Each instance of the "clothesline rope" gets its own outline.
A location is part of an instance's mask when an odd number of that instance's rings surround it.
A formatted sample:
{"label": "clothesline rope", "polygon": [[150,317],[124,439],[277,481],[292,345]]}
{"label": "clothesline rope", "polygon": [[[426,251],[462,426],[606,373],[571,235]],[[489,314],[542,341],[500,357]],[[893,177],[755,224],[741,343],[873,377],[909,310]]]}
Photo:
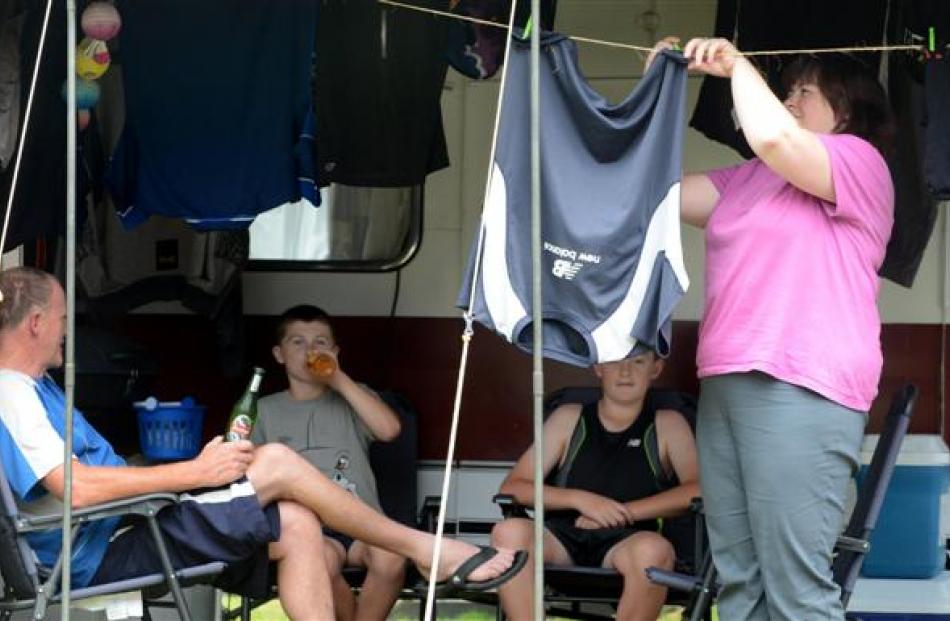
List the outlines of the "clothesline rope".
{"label": "clothesline rope", "polygon": [[[480,222],[476,251],[475,268],[473,274],[468,307],[464,315],[464,328],[461,337],[463,345],[461,353],[446,456],[432,558],[430,575],[423,616],[424,621],[432,621],[435,610],[435,594],[436,570],[439,565],[449,494],[451,477],[457,439],[457,432],[467,369],[470,344],[474,333],[473,327],[474,303],[483,251],[484,241],[484,227]],[[496,108],[484,195],[488,197],[501,117],[501,102],[505,92],[508,72],[503,69],[499,87],[498,98],[499,104]],[[513,27],[517,4],[513,2],[509,14],[509,24],[505,28]],[[511,46],[511,38],[507,37],[505,43],[505,56],[509,54]],[[543,556],[542,550],[536,550],[537,556]]]}
{"label": "clothesline rope", "polygon": [[[813,48],[774,50],[767,50],[740,52],[740,56],[770,56],[831,53],[850,53],[892,51],[917,51],[925,49],[925,45],[902,44],[900,45],[856,46],[829,48]],[[387,5],[421,12],[458,20],[470,22],[508,30],[508,25],[490,20],[486,20],[392,0],[376,0],[380,4]],[[649,53],[654,48],[571,35],[566,35],[572,40],[585,43]]]}

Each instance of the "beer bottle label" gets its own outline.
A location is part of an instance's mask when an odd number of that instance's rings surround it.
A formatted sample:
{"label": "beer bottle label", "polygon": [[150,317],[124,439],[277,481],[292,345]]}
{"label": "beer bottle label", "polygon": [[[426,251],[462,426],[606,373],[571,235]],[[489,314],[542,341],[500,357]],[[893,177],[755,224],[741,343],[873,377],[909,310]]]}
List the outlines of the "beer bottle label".
{"label": "beer bottle label", "polygon": [[240,414],[234,418],[226,435],[226,440],[233,441],[249,438],[252,430],[253,423],[250,417],[245,414]]}

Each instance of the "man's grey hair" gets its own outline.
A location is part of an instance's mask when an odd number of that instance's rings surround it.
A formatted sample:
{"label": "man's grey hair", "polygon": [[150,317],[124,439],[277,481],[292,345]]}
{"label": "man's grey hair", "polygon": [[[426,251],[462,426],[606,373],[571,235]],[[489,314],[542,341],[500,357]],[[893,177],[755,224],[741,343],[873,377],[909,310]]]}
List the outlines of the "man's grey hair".
{"label": "man's grey hair", "polygon": [[0,330],[16,327],[25,319],[30,312],[36,309],[45,309],[49,304],[53,290],[54,279],[50,274],[34,268],[21,266],[7,269],[0,272],[0,292],[2,296],[0,303]]}

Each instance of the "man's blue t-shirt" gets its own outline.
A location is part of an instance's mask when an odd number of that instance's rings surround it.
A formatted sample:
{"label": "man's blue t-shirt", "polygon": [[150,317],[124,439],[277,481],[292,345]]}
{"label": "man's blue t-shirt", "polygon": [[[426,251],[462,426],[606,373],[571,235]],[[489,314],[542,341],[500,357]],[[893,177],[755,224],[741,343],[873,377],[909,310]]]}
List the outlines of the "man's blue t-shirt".
{"label": "man's blue t-shirt", "polygon": [[[21,511],[28,514],[47,514],[62,510],[62,504],[41,485],[42,479],[63,462],[65,419],[65,394],[48,376],[38,380],[16,371],[0,369],[0,458]],[[97,570],[119,519],[110,518],[83,525],[73,545],[71,580],[76,587],[87,586]],[[74,409],[73,455],[81,464],[95,466],[125,466],[124,460],[116,454],[109,443],[88,423],[80,412]],[[52,567],[61,551],[61,530],[28,534],[29,543],[43,565]]]}

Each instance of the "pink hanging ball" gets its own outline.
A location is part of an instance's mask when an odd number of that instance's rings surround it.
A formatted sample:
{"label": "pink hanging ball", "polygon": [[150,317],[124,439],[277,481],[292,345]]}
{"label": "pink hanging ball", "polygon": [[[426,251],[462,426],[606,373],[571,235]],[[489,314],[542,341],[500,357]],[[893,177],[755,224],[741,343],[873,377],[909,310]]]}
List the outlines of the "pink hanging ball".
{"label": "pink hanging ball", "polygon": [[78,131],[83,131],[89,125],[91,118],[91,114],[90,110],[86,109],[81,109],[77,111],[77,127]]}
{"label": "pink hanging ball", "polygon": [[121,26],[121,18],[118,12],[112,4],[97,1],[89,4],[83,12],[81,18],[81,29],[88,37],[104,41],[110,40],[119,33]]}

